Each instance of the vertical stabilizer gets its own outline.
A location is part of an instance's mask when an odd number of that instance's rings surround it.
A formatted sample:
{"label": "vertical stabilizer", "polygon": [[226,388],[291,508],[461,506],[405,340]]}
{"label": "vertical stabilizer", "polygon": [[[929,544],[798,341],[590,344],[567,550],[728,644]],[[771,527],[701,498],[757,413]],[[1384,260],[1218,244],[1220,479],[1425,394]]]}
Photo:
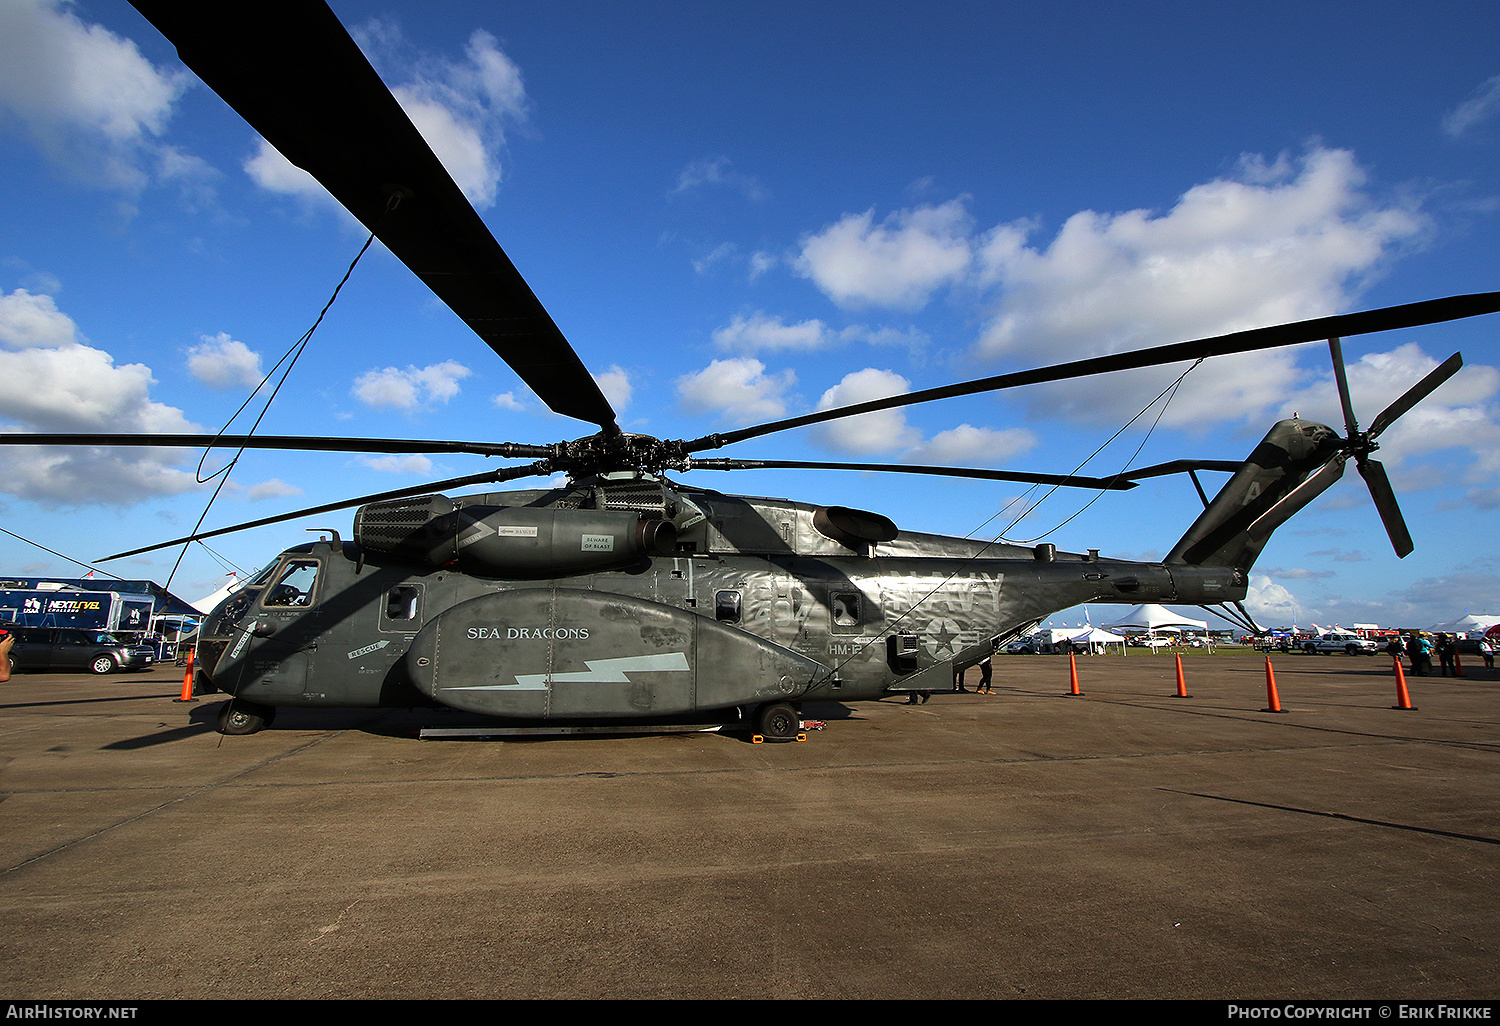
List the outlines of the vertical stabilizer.
{"label": "vertical stabilizer", "polygon": [[1165,559],[1169,563],[1250,568],[1274,530],[1342,476],[1346,459],[1339,434],[1326,425],[1294,418],[1277,422]]}

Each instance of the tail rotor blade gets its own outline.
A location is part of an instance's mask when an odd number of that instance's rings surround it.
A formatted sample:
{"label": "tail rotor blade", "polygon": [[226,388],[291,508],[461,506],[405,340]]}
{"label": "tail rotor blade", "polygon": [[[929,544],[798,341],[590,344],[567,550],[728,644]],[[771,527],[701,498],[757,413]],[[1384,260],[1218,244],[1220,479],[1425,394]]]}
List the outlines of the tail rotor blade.
{"label": "tail rotor blade", "polygon": [[1378,415],[1367,432],[1367,437],[1372,438],[1377,436],[1424,398],[1454,375],[1463,365],[1461,353],[1455,353]]}
{"label": "tail rotor blade", "polygon": [[1342,354],[1340,338],[1332,337],[1328,339],[1337,388],[1344,415],[1347,435],[1352,438],[1356,435],[1358,430],[1346,379],[1346,370]]}
{"label": "tail rotor blade", "polygon": [[1379,461],[1367,459],[1358,462],[1358,469],[1364,478],[1398,558],[1404,558],[1413,551],[1414,545],[1383,466]]}

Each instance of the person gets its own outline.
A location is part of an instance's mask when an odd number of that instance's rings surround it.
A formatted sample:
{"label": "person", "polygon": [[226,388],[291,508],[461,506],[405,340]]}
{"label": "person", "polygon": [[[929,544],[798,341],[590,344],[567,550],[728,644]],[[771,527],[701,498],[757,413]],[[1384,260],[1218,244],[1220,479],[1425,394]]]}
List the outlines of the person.
{"label": "person", "polygon": [[1437,637],[1437,647],[1442,677],[1456,676],[1455,658],[1456,654],[1456,642],[1454,636],[1446,633],[1440,633]]}
{"label": "person", "polygon": [[1393,635],[1386,647],[1386,653],[1398,662],[1402,659],[1404,648],[1398,635]]}
{"label": "person", "polygon": [[924,690],[925,691],[916,691],[908,693],[908,698],[906,704],[918,704],[919,701],[924,704],[929,700],[932,692]]}
{"label": "person", "polygon": [[1487,634],[1479,641],[1479,650],[1487,669],[1494,669],[1494,657],[1495,645],[1493,640]]}
{"label": "person", "polygon": [[979,685],[976,693],[987,694],[993,694],[991,683],[992,679],[992,661],[990,656],[987,656],[979,663],[981,674]]}
{"label": "person", "polygon": [[1413,673],[1418,676],[1425,676],[1431,665],[1430,650],[1430,643],[1419,632],[1413,631],[1410,636],[1407,644],[1408,656],[1412,663]]}
{"label": "person", "polygon": [[4,628],[0,628],[0,682],[8,681],[10,677],[11,665],[9,654],[15,640],[14,635]]}

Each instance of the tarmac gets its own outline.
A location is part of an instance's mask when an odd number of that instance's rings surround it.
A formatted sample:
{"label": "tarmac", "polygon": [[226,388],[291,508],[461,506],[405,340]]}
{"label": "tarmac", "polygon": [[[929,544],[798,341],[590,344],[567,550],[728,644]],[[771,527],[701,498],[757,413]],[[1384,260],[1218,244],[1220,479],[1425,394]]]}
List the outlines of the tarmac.
{"label": "tarmac", "polygon": [[1401,709],[1388,658],[1277,655],[1273,663],[1281,712],[1269,712],[1263,655],[1184,655],[1187,698],[1178,697],[1171,654],[1078,658],[1081,695],[1071,696],[1065,657],[997,656],[993,694],[935,694],[930,701],[808,706],[803,715],[828,722],[799,743],[759,744],[723,733],[488,742],[417,740],[418,728],[450,722],[438,711],[282,711],[275,727],[249,737],[221,737],[212,728],[221,695],[179,704],[180,669],[120,675],[23,674],[0,687],[0,997],[9,1001],[288,998],[1104,999],[1494,1001],[1500,993],[1496,935],[1500,920],[1500,674],[1465,664],[1466,678],[1408,677],[1411,710]]}

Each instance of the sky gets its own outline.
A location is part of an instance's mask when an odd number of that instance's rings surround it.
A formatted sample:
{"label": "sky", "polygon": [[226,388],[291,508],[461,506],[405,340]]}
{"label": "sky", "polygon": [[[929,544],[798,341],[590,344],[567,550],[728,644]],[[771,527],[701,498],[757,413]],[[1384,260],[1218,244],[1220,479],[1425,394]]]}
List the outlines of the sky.
{"label": "sky", "polygon": [[[610,397],[625,430],[678,439],[959,380],[1288,321],[1500,288],[1500,9],[1492,3],[1281,3],[794,3],[372,2],[331,3]],[[267,392],[229,420],[314,321],[365,240],[356,223],[180,64],[172,47],[124,1],[0,0],[0,431],[248,431]],[[1455,350],[1466,368],[1379,438],[1417,550],[1399,561],[1354,470],[1277,533],[1253,568],[1248,606],[1263,623],[1425,625],[1500,609],[1500,559],[1492,540],[1500,493],[1500,315],[1343,340],[1354,407],[1362,425]],[[1342,424],[1325,344],[1204,362],[1162,403],[1147,408],[1186,366],[944,401],[744,442],[715,457],[928,463],[1095,475],[1182,458],[1241,460],[1282,416]],[[81,562],[207,528],[496,467],[480,457],[246,453],[222,480],[224,456],[180,451],[4,448],[0,473],[0,576],[82,576]],[[363,258],[260,421],[257,432],[554,443],[595,429],[548,412],[502,362],[378,244]],[[1202,508],[1190,481],[1179,475],[1116,494],[872,473],[691,471],[685,484],[881,511],[906,530],[1014,540],[1146,561],[1163,557]],[[99,573],[154,580],[193,600],[329,526],[349,537],[352,510],[228,535],[197,546],[97,564]]]}

